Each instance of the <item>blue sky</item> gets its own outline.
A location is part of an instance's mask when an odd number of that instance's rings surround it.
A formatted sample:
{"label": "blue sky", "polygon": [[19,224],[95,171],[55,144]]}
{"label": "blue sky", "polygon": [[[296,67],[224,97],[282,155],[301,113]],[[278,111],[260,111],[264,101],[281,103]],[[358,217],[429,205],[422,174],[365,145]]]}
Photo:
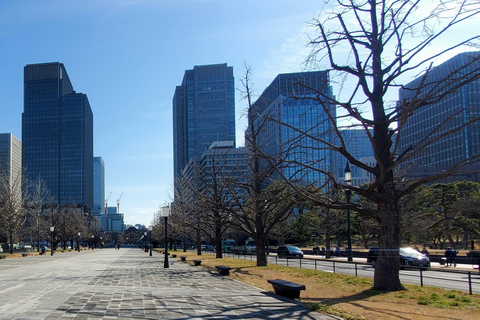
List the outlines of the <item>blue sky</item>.
{"label": "blue sky", "polygon": [[[11,132],[21,140],[21,116],[23,109],[23,68],[26,64],[58,61],[64,63],[75,90],[87,94],[94,114],[94,155],[103,157],[106,168],[106,195],[112,192],[108,206],[115,206],[117,197],[124,191],[119,210],[125,214],[125,222],[129,224],[150,224],[158,207],[171,200],[173,180],[172,99],[175,87],[181,83],[184,71],[198,65],[224,63],[233,66],[237,88],[244,71],[244,62],[252,66],[254,87],[260,94],[278,73],[302,71],[302,63],[308,52],[305,33],[308,29],[307,23],[320,12],[323,1],[292,0],[145,0],[141,1],[87,0],[75,1],[53,0],[37,0],[9,1],[0,1],[0,132]],[[241,145],[245,121],[243,115],[245,107],[236,91],[237,139]]]}
{"label": "blue sky", "polygon": [[[112,193],[108,206],[115,206],[117,198],[124,192],[120,205],[126,223],[149,225],[159,207],[171,201],[173,181],[172,100],[175,88],[182,80],[184,71],[198,65],[225,63],[233,67],[237,88],[244,73],[244,62],[252,67],[254,88],[259,95],[277,74],[302,71],[304,59],[309,54],[307,33],[316,36],[316,31],[307,25],[320,14],[325,1],[317,0],[81,0],[74,1],[58,0],[1,0],[0,6],[0,132],[11,132],[21,140],[21,116],[23,109],[23,68],[27,63],[62,62],[65,66],[75,90],[87,94],[94,114],[94,155],[103,157],[106,168],[106,195]],[[246,106],[236,91],[237,143],[241,146],[246,122],[243,116]],[[447,38],[458,40],[459,35],[478,34],[477,21],[471,18],[470,26],[447,34]],[[444,47],[442,43],[427,47],[426,52],[438,52]],[[396,99],[396,88],[390,97],[392,101]]]}

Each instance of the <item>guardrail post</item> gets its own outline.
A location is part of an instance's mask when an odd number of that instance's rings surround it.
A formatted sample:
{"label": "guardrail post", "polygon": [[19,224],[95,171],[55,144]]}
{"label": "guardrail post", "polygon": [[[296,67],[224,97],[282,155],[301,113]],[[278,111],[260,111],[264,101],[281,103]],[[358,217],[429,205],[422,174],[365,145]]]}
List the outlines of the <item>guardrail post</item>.
{"label": "guardrail post", "polygon": [[302,258],[300,258],[300,268],[302,268]]}
{"label": "guardrail post", "polygon": [[472,295],[472,286],[471,277],[471,273],[472,272],[468,271],[468,280],[469,290],[469,294]]}
{"label": "guardrail post", "polygon": [[423,287],[423,271],[420,267],[420,279],[421,287]]}
{"label": "guardrail post", "polygon": [[357,268],[358,264],[356,262],[355,264],[355,276],[358,277]]}
{"label": "guardrail post", "polygon": [[315,270],[317,270],[317,259],[315,259]]}
{"label": "guardrail post", "polygon": [[335,270],[335,261],[333,261],[333,273],[335,274],[336,273]]}

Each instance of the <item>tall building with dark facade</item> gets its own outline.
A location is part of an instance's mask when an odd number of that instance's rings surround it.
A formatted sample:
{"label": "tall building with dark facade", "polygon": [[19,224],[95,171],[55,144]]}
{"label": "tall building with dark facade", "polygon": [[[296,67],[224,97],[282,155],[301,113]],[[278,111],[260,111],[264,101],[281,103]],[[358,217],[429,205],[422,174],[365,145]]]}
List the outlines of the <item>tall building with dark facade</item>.
{"label": "tall building with dark facade", "polygon": [[201,155],[215,141],[235,141],[235,92],[233,72],[233,67],[229,67],[225,64],[196,66],[191,70],[186,70],[181,85],[176,87],[173,99],[173,122],[174,154],[174,177],[179,175],[192,157]]}
{"label": "tall building with dark facade", "polygon": [[87,96],[82,93],[75,93],[63,63],[53,63],[31,64],[24,67],[24,109],[22,121],[23,165],[28,178],[35,179],[39,177],[44,180],[55,203],[60,204],[74,204],[86,212],[90,212],[93,206],[93,116]]}
{"label": "tall building with dark facade", "polygon": [[[265,90],[253,105],[254,124],[257,129],[257,144],[267,156],[282,158],[287,165],[283,166],[282,172],[285,177],[300,184],[309,184],[320,185],[325,182],[325,177],[320,171],[332,172],[332,152],[323,144],[318,141],[333,142],[333,126],[324,108],[316,99],[319,93],[332,98],[332,89],[330,84],[328,71],[298,73],[279,74]],[[325,104],[331,116],[335,118],[335,107]],[[299,131],[307,132],[309,136],[301,135]],[[246,135],[250,134],[251,128],[247,128]],[[248,147],[248,141],[246,137],[246,144]]]}
{"label": "tall building with dark facade", "polygon": [[[399,153],[412,147],[415,154],[404,167],[403,174],[409,176],[433,175],[462,161],[480,153],[480,122],[467,123],[473,119],[480,117],[480,79],[459,87],[456,91],[437,101],[414,111],[408,119],[400,132]],[[432,69],[426,77],[421,76],[411,82],[399,91],[399,101],[400,105],[411,100],[419,91],[419,98],[424,98],[426,92],[442,83],[447,84],[453,78],[457,78],[469,73],[480,71],[480,52],[466,52],[457,55],[447,61]],[[425,139],[430,143],[418,153],[418,148],[424,143]],[[452,129],[460,127],[463,129],[449,133]]]}

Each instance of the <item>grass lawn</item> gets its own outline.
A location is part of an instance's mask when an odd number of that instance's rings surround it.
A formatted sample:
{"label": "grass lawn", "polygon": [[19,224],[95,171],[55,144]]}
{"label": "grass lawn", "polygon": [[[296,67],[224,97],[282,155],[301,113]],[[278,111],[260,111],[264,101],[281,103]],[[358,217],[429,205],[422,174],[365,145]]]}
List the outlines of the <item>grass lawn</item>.
{"label": "grass lawn", "polygon": [[263,289],[273,292],[273,288],[266,280],[271,279],[282,279],[306,285],[306,291],[302,291],[300,300],[307,308],[321,312],[337,315],[346,319],[436,319],[476,319],[480,319],[480,295],[469,295],[463,292],[429,287],[422,287],[415,285],[405,285],[407,290],[396,292],[385,292],[372,290],[373,280],[363,278],[330,273],[319,271],[272,265],[265,267],[256,267],[255,262],[232,258],[216,259],[214,255],[207,254],[199,256],[191,252],[177,252],[177,256],[187,256],[187,260],[202,259],[202,267],[216,272],[215,265],[225,265],[231,267],[230,277]]}

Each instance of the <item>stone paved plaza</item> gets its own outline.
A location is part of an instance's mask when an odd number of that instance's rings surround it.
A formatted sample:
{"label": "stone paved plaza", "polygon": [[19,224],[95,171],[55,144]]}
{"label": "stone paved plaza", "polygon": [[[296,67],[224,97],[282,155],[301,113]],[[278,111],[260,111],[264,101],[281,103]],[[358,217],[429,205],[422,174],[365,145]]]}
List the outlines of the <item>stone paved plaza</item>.
{"label": "stone paved plaza", "polygon": [[140,249],[122,249],[118,250],[112,249],[98,249],[91,251],[60,253],[54,255],[34,256],[0,260],[0,319],[174,319],[339,319],[309,311],[294,301],[285,299],[265,291],[186,263],[170,258],[170,269],[163,269],[163,256],[157,253],[151,257]]}

